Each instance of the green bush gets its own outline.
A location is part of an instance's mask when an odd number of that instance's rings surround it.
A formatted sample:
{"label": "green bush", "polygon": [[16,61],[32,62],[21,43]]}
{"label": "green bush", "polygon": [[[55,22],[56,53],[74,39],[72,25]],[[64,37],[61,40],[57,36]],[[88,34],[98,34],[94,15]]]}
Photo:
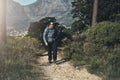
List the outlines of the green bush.
{"label": "green bush", "polygon": [[53,21],[51,22],[56,22],[56,21],[55,17],[46,17],[37,22],[31,22],[30,26],[28,30],[28,36],[42,40],[42,36],[45,28],[46,28],[49,23],[49,22]]}
{"label": "green bush", "polygon": [[[119,77],[120,75],[120,67],[119,69],[120,63],[119,64],[120,56],[119,52],[120,48],[120,36],[119,38],[120,32],[120,24],[118,23],[106,22],[102,22],[92,27],[85,32],[86,36],[86,41],[84,45],[84,52],[85,52],[88,57],[89,55],[90,60],[88,61],[92,62],[90,68],[92,70],[95,72],[101,72],[107,76],[110,77]],[[95,60],[93,59],[96,58]]]}
{"label": "green bush", "polygon": [[35,54],[36,51],[39,51],[39,47],[40,47],[39,43],[36,39],[27,37],[9,37],[8,40],[7,44],[3,45],[0,45],[0,80],[39,80],[38,78],[40,75],[39,74],[43,75],[40,73],[38,73],[32,65],[36,59]]}
{"label": "green bush", "polygon": [[71,56],[71,60],[75,66],[80,66],[81,64],[88,65],[88,70],[93,73],[98,74],[102,76],[104,76],[105,80],[118,80],[120,77],[120,44],[120,24],[115,22],[101,22],[91,27],[81,34],[74,35],[73,42],[72,42],[65,48],[63,52],[64,56],[69,56],[67,55],[72,54]]}
{"label": "green bush", "polygon": [[118,23],[107,22],[104,22],[100,23],[92,27],[86,31],[86,35],[87,39],[85,39],[91,42],[94,42],[96,44],[102,44],[108,46],[114,46],[114,45],[119,43],[120,41],[119,42],[120,38],[119,36],[120,34],[120,24]]}
{"label": "green bush", "polygon": [[79,21],[75,21],[72,25],[72,30],[75,32],[83,32],[87,27],[86,26],[82,21],[78,20]]}
{"label": "green bush", "polygon": [[63,53],[63,57],[66,58],[70,58],[72,63],[73,63],[74,66],[79,66],[85,64],[85,60],[86,58],[84,53],[83,50],[82,45],[83,47],[84,40],[84,36],[76,34],[75,34],[73,38],[73,41],[70,41],[66,47],[64,48]]}

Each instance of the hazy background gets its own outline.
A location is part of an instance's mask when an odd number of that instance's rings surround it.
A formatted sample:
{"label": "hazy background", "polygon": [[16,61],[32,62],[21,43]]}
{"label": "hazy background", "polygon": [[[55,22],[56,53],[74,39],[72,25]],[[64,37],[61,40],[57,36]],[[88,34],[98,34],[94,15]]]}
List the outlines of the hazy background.
{"label": "hazy background", "polygon": [[[23,31],[27,31],[27,30],[30,24],[30,22],[36,22],[36,21],[39,21],[42,18],[50,16],[49,17],[56,17],[56,18],[61,23],[65,25],[70,25],[72,23],[72,15],[71,14],[72,5],[71,5],[71,2],[72,0],[37,0],[37,1],[36,0],[15,0],[14,2],[13,0],[8,0],[8,4],[7,5],[8,6],[8,10],[7,10],[7,28],[8,28],[8,31],[10,31],[7,33],[12,34],[14,32],[15,34],[18,33],[19,34],[19,33],[23,33]],[[19,33],[18,33],[19,30]],[[17,2],[16,2],[17,1]],[[10,33],[9,33],[10,32]]]}

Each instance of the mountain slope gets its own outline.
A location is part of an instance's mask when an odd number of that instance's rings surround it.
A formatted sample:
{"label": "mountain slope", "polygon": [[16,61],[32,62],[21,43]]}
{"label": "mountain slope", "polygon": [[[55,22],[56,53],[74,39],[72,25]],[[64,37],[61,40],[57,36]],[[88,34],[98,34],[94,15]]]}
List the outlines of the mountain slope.
{"label": "mountain slope", "polygon": [[69,0],[39,0],[36,2],[30,5],[26,6],[22,6],[19,4],[11,0],[8,0],[8,9],[7,22],[8,28],[14,28],[18,30],[26,30],[29,26],[30,22],[33,22],[38,21],[42,18],[50,16],[48,17],[56,17],[59,22],[65,24],[70,24],[70,23],[72,20],[71,13],[70,15],[71,11],[71,0],[67,1]]}
{"label": "mountain slope", "polygon": [[25,15],[24,8],[22,6],[17,3],[10,0],[8,0],[8,3],[7,8],[8,6],[7,11],[7,22],[8,28],[14,28],[21,29],[26,27],[27,26],[29,25],[27,24],[26,24],[29,20],[29,19],[26,14]]}
{"label": "mountain slope", "polygon": [[[33,20],[39,20],[41,18],[48,16],[56,17],[59,21],[66,21],[67,20],[63,20],[69,15],[68,20],[69,18],[71,15],[70,16],[71,6],[71,1],[69,0],[70,1],[62,0],[38,0],[37,2],[31,5],[27,6],[24,7],[25,11],[29,17]],[[65,22],[61,22],[63,23]]]}

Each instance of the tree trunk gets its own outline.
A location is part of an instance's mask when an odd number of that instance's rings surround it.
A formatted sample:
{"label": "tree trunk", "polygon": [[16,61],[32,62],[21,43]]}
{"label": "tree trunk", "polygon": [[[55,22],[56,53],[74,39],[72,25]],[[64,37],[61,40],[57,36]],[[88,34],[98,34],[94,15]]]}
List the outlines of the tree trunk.
{"label": "tree trunk", "polygon": [[6,0],[0,0],[0,42],[6,42],[7,38],[6,27],[6,7],[7,9],[6,4]]}
{"label": "tree trunk", "polygon": [[98,7],[98,0],[94,0],[93,11],[92,21],[92,25],[96,24],[97,23],[97,19]]}

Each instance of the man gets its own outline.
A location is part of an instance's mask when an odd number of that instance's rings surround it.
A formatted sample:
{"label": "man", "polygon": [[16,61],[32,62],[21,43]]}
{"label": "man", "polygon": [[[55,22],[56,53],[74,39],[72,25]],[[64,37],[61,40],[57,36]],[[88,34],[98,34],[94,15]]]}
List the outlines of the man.
{"label": "man", "polygon": [[53,22],[50,22],[49,24],[44,31],[43,35],[43,39],[45,44],[48,48],[48,57],[49,63],[52,63],[52,58],[54,63],[55,63],[57,59],[57,30],[56,30]]}

